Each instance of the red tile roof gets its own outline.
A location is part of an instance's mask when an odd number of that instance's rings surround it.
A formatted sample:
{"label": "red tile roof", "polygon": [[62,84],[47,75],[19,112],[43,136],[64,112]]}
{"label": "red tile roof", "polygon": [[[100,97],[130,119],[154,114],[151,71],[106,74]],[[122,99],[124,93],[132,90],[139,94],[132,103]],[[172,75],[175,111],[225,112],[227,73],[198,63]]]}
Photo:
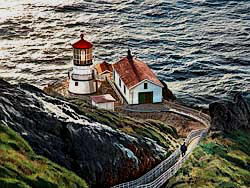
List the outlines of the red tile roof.
{"label": "red tile roof", "polygon": [[162,83],[160,82],[156,76],[148,66],[147,64],[135,58],[132,58],[132,61],[129,62],[128,58],[126,56],[119,61],[117,63],[113,64],[113,67],[117,72],[120,76],[121,79],[124,83],[129,89],[131,88],[140,82],[146,79],[151,81],[157,85],[163,87]]}
{"label": "red tile roof", "polygon": [[72,45],[74,47],[72,48],[79,49],[88,49],[92,47],[93,45],[93,44],[85,40],[84,39],[84,35],[82,34],[80,35],[81,39]]}
{"label": "red tile roof", "polygon": [[110,94],[106,94],[104,95],[90,96],[90,98],[94,101],[96,102],[94,103],[102,103],[111,102],[115,102],[116,101]]}
{"label": "red tile roof", "polygon": [[96,67],[97,70],[99,74],[100,74],[106,71],[112,72],[112,65],[107,63],[106,61],[102,62],[101,64],[97,64]]}

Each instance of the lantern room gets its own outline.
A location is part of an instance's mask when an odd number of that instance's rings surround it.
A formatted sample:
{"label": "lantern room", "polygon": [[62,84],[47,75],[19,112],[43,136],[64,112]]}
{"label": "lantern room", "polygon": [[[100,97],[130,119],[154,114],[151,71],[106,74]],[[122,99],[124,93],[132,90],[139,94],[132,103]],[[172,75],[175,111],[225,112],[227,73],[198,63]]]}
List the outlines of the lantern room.
{"label": "lantern room", "polygon": [[80,35],[81,39],[80,40],[72,45],[73,47],[73,61],[74,65],[79,66],[93,65],[92,64],[92,54],[93,44],[85,40],[84,39],[84,35],[82,34]]}

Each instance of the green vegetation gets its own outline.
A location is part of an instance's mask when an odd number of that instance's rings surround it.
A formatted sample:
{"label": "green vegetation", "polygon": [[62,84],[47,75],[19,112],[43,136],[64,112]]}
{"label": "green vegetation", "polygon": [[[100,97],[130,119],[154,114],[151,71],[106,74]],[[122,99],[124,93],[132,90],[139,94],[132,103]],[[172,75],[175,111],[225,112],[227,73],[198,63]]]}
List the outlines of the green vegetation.
{"label": "green vegetation", "polygon": [[75,104],[75,108],[79,109],[81,113],[93,120],[119,130],[133,136],[146,137],[150,138],[155,141],[160,145],[169,150],[168,151],[167,155],[171,154],[176,148],[178,144],[176,140],[178,137],[176,129],[159,121],[149,119],[145,120],[137,120],[119,113],[106,110],[102,110],[94,108],[82,100],[76,99],[67,99],[73,104]]}
{"label": "green vegetation", "polygon": [[39,188],[74,187],[82,187],[86,188],[88,187],[85,181],[80,178],[73,173],[59,166],[45,158],[40,156],[36,155],[28,144],[16,133],[12,130],[6,126],[0,124],[0,182],[1,188],[29,188],[34,187]]}
{"label": "green vegetation", "polygon": [[209,137],[201,143],[201,145],[196,148],[190,158],[178,172],[175,176],[170,179],[166,187],[212,187],[225,188],[250,187],[250,143],[250,136],[249,132],[237,131],[226,135],[215,134]]}

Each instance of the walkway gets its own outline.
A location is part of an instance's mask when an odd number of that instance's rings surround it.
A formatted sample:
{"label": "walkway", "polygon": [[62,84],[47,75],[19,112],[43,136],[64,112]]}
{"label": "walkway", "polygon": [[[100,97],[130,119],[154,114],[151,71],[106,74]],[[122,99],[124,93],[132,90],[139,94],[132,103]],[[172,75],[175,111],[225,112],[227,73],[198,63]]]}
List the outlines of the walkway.
{"label": "walkway", "polygon": [[183,163],[186,161],[193,150],[200,142],[202,138],[206,136],[207,133],[210,126],[210,116],[193,109],[186,107],[180,105],[172,102],[164,101],[166,108],[170,111],[178,114],[187,116],[196,120],[204,124],[207,128],[191,131],[190,133],[185,140],[185,141],[188,146],[188,150],[185,156],[181,157],[179,148],[166,159],[154,168],[139,178],[135,180],[117,185],[111,188],[159,188],[169,179],[181,168]]}
{"label": "walkway", "polygon": [[157,104],[147,104],[131,105],[126,105],[121,108],[125,110],[125,111],[134,112],[168,112],[169,110],[164,103],[161,103]]}

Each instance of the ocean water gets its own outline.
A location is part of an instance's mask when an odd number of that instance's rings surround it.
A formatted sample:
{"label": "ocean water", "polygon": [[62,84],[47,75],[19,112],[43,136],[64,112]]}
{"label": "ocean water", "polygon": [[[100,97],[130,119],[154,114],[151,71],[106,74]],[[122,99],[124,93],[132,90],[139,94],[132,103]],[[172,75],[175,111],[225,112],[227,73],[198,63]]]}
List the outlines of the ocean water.
{"label": "ocean water", "polygon": [[159,78],[165,81],[174,94],[190,105],[205,107],[211,102],[220,99],[231,98],[237,92],[242,92],[245,96],[250,98],[250,1],[244,0],[231,1],[227,0],[131,0],[59,0],[0,0],[0,76],[11,82],[27,82],[43,88],[49,82],[66,78],[68,70],[71,66],[71,59],[72,53],[71,44],[79,39],[80,33],[84,33],[86,39],[94,43],[94,63],[100,63],[105,60],[110,63],[114,63],[127,54],[127,48],[131,49],[133,55],[147,63],[152,68]]}

